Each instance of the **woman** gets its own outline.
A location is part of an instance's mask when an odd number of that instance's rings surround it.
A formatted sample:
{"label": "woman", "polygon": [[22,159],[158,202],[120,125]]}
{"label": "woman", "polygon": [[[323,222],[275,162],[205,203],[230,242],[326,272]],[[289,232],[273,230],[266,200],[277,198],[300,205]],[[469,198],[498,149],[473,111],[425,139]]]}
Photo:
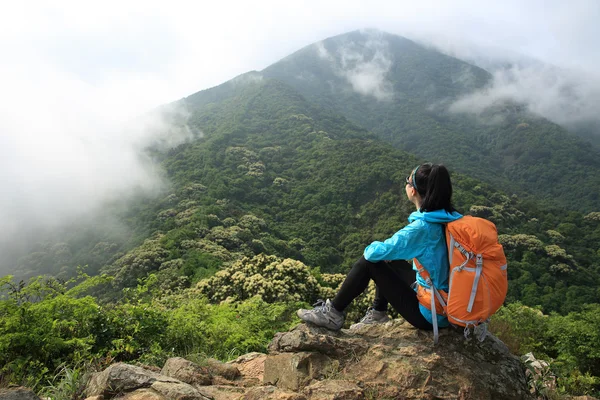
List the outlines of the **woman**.
{"label": "woman", "polygon": [[[445,166],[427,163],[417,166],[406,179],[405,188],[406,196],[416,207],[417,211],[413,212],[408,219],[410,223],[383,242],[374,241],[364,251],[363,257],[355,263],[345,280],[340,290],[333,300],[321,301],[311,310],[298,310],[297,314],[304,321],[333,330],[340,330],[344,323],[344,309],[366,289],[371,278],[375,283],[377,288],[373,307],[361,321],[363,323],[375,323],[387,321],[387,306],[389,302],[405,320],[417,328],[427,330],[433,330],[432,312],[419,303],[413,283],[429,288],[425,281],[416,272],[416,267],[410,265],[406,260],[416,258],[429,273],[436,288],[447,291],[448,287],[449,265],[443,224],[459,219],[463,216],[455,211],[451,203],[452,187],[449,173]],[[447,318],[438,314],[437,319],[439,328],[449,326]]]}

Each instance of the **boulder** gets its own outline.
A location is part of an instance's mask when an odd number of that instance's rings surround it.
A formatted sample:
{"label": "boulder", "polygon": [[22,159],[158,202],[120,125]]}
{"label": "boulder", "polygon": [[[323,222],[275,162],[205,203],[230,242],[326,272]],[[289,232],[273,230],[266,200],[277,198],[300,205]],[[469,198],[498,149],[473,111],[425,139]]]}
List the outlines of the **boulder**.
{"label": "boulder", "polygon": [[243,396],[246,390],[245,388],[237,386],[217,385],[212,385],[210,386],[203,386],[198,388],[198,391],[208,398],[215,400],[239,400],[241,396]]}
{"label": "boulder", "polygon": [[239,399],[242,400],[309,400],[304,394],[283,390],[274,386],[262,386],[249,389],[244,396]]}
{"label": "boulder", "polygon": [[264,375],[266,354],[262,353],[254,352],[239,357],[229,363],[238,369],[242,378],[245,382],[245,386],[256,385],[262,383]]}
{"label": "boulder", "polygon": [[152,384],[151,389],[168,399],[179,400],[208,400],[208,398],[200,393],[200,392],[190,385],[179,381],[175,382],[169,381],[157,380]]}
{"label": "boulder", "polygon": [[166,376],[135,366],[123,363],[118,363],[110,366],[105,370],[92,376],[86,390],[87,396],[103,396],[105,400],[116,398],[124,398],[127,396],[139,396],[134,399],[160,399],[161,397],[166,399],[189,400],[203,400],[208,399],[190,385],[179,380]]}
{"label": "boulder", "polygon": [[240,372],[238,368],[232,364],[224,363],[220,361],[215,359],[210,358],[206,360],[207,367],[211,374],[222,377],[230,381],[235,379],[240,376]]}
{"label": "boulder", "polygon": [[30,389],[23,387],[15,387],[17,388],[0,389],[0,400],[40,400],[40,398]]}
{"label": "boulder", "polygon": [[[465,338],[462,329],[444,329],[440,331],[439,343],[434,345],[432,333],[418,330],[400,320],[395,320],[379,325],[360,325],[353,329],[334,332],[302,323],[289,331],[276,334],[269,346],[269,354],[251,353],[227,363],[209,359],[201,367],[181,358],[169,359],[160,374],[125,364],[115,364],[92,378],[87,391],[88,396],[104,396],[104,400],[116,398],[129,400],[196,399],[231,400],[357,400],[380,399],[429,399],[484,400],[533,399],[527,384],[524,365],[502,342],[489,333],[482,343],[475,338]],[[211,379],[211,385],[203,385],[208,374]]]}
{"label": "boulder", "polygon": [[343,358],[362,355],[368,350],[368,342],[359,337],[345,335],[340,332],[336,332],[322,328],[302,324],[288,332],[277,333],[271,342],[268,347],[269,353],[288,352],[310,352],[312,351],[338,358]]}
{"label": "boulder", "polygon": [[327,380],[317,382],[312,385],[305,388],[302,392],[311,400],[364,400],[365,396],[364,391],[355,383],[351,381],[341,380]]}
{"label": "boulder", "polygon": [[201,386],[206,385],[210,385],[212,381],[211,378],[211,373],[207,367],[200,366],[192,362],[180,357],[168,358],[161,371],[161,374],[170,377],[177,379],[188,384]]}
{"label": "boulder", "polygon": [[[357,385],[365,391],[350,390],[345,396],[352,398],[368,395],[372,398],[385,397],[414,399],[427,398],[470,399],[531,399],[527,385],[524,366],[516,356],[512,355],[502,342],[489,333],[483,343],[474,338],[465,339],[462,330],[446,329],[441,331],[438,345],[434,345],[432,333],[418,330],[400,320],[395,320],[385,324],[360,326],[356,329],[333,332],[307,324],[301,324],[288,332],[277,334],[269,346],[271,353],[265,362],[265,379],[281,388],[291,389],[294,385],[284,380],[272,381],[269,363],[278,360],[273,356],[288,353],[296,354],[299,358],[287,357],[288,365],[292,365],[292,360],[309,360],[308,353],[324,355],[339,362],[337,373],[325,365],[322,373],[304,377],[297,389],[309,398],[338,398],[326,396],[341,396],[343,391],[330,390],[331,383],[316,385],[316,380],[323,382],[339,382],[342,377],[347,386]],[[289,374],[296,377],[300,381],[298,370]],[[284,368],[281,364],[279,370]]]}
{"label": "boulder", "polygon": [[122,397],[119,397],[119,400],[167,400],[164,396],[158,393],[151,389],[140,389],[126,394]]}
{"label": "boulder", "polygon": [[285,353],[270,355],[266,358],[264,365],[264,383],[286,389],[297,391],[301,389],[314,379],[324,378],[323,377],[328,366],[332,364],[332,360],[326,355],[318,353],[304,352],[298,353]]}

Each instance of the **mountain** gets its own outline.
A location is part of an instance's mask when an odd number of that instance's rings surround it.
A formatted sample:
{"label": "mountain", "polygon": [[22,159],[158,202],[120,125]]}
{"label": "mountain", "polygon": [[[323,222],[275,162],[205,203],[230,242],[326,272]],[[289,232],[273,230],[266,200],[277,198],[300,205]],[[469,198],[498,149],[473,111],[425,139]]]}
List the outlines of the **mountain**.
{"label": "mountain", "polygon": [[572,133],[600,149],[600,119],[596,110],[597,105],[600,101],[600,82],[597,77],[583,70],[564,68],[530,57],[503,49],[492,49],[485,47],[470,45],[468,53],[456,57],[491,72],[495,77],[494,86],[500,88],[510,88],[514,95],[516,91],[524,101],[540,115],[566,128]]}
{"label": "mountain", "polygon": [[[332,297],[350,267],[370,241],[385,239],[407,223],[407,217],[414,209],[404,192],[406,174],[425,159],[398,148],[387,138],[335,110],[335,102],[323,104],[280,79],[252,71],[216,87],[193,94],[172,106],[185,107],[189,129],[199,133],[195,139],[167,150],[147,150],[170,184],[157,197],[139,197],[127,205],[109,204],[98,218],[107,224],[101,232],[86,225],[72,225],[38,243],[10,269],[21,279],[44,273],[52,276],[35,278],[29,284],[7,277],[0,277],[0,339],[0,382],[59,382],[53,371],[63,371],[64,381],[54,384],[56,389],[69,385],[83,359],[102,365],[112,361],[134,361],[155,366],[174,356],[205,356],[228,360],[249,351],[263,351],[275,332],[289,329],[302,302]],[[596,348],[600,342],[598,315],[600,276],[600,213],[557,208],[537,199],[538,190],[526,197],[505,192],[498,186],[461,172],[452,171],[455,206],[463,213],[487,218],[496,224],[509,261],[508,306],[501,309],[495,328],[517,354],[533,351],[555,359],[561,387],[589,392],[600,372]],[[421,116],[426,126],[437,122],[449,145],[470,139],[452,126],[462,122],[458,116],[439,117],[436,110],[422,110],[426,100],[416,98],[405,119],[417,127],[409,131],[418,143]],[[377,88],[381,101],[348,90],[345,94],[351,107],[373,103],[385,107],[386,86],[370,86],[361,77],[362,88]],[[348,309],[349,323],[365,313],[375,288],[371,288]],[[481,153],[479,173],[494,182],[497,166],[490,164],[491,155]],[[570,178],[587,190],[579,169],[568,170]],[[486,72],[454,61],[459,68],[471,68],[484,79]],[[525,184],[523,174],[513,175],[514,186]],[[397,123],[395,111],[389,108],[388,124]],[[467,141],[457,147],[474,156]],[[470,91],[456,84],[457,96]],[[520,150],[507,141],[507,152]],[[457,156],[456,145],[445,153]],[[564,191],[559,182],[545,182]],[[404,42],[410,55],[411,42]]]}
{"label": "mountain", "polygon": [[[111,297],[155,274],[164,290],[176,290],[187,287],[242,258],[265,254],[297,260],[326,272],[345,272],[370,241],[384,239],[407,223],[406,218],[413,209],[404,194],[404,177],[421,161],[337,114],[309,102],[293,88],[283,82],[250,74],[181,100],[190,113],[189,124],[204,135],[196,140],[155,156],[161,163],[172,186],[158,198],[140,202],[119,216],[132,234],[129,239],[89,237],[88,243],[76,231],[67,239],[50,242],[21,260],[20,272],[30,275],[40,270],[39,260],[44,260],[45,271],[66,278],[75,274],[75,259],[80,264],[89,263],[88,274],[102,272],[114,277]],[[596,288],[600,281],[595,247],[589,244],[599,242],[600,229],[593,213],[587,215],[576,212],[566,214],[514,196],[508,196],[487,184],[454,172],[455,204],[460,211],[491,219],[497,225],[510,260],[510,299],[562,312],[577,310],[584,304],[600,301]]]}
{"label": "mountain", "polygon": [[[303,89],[307,94],[280,79],[266,77],[272,72],[250,72],[215,87],[191,95],[175,104],[187,109],[189,127],[203,136],[165,152],[155,151],[151,153],[172,185],[155,199],[141,199],[119,210],[108,207],[101,219],[108,220],[108,215],[124,224],[122,229],[108,229],[101,235],[86,227],[74,226],[32,247],[31,251],[10,267],[21,278],[46,272],[66,279],[76,274],[76,265],[87,265],[92,276],[102,271],[115,277],[115,289],[133,286],[153,272],[159,274],[166,288],[186,287],[240,258],[262,253],[295,259],[326,272],[345,272],[369,241],[384,239],[406,224],[406,217],[412,210],[403,193],[405,175],[423,160],[399,148],[397,137],[369,131],[340,113],[353,108],[355,115],[362,115],[358,105],[370,106],[373,113],[387,110],[389,118],[377,126],[391,126],[401,117],[415,126],[393,132],[413,138],[410,148],[416,152],[427,142],[441,151],[438,159],[455,166],[453,171],[472,170],[493,183],[454,172],[455,202],[460,211],[489,218],[496,223],[509,250],[511,288],[510,299],[520,299],[531,305],[542,304],[544,309],[565,312],[578,309],[582,304],[600,301],[595,288],[600,279],[596,268],[599,234],[596,214],[549,208],[536,199],[547,197],[537,187],[546,187],[546,193],[561,192],[561,198],[578,196],[575,206],[585,207],[597,196],[586,182],[594,161],[582,168],[584,148],[576,165],[569,153],[552,165],[540,162],[534,166],[549,173],[561,171],[561,180],[533,182],[530,196],[513,196],[492,184],[499,181],[511,188],[526,187],[533,168],[521,154],[550,152],[548,140],[554,134],[556,148],[549,157],[569,151],[569,143],[582,144],[542,118],[516,129],[530,142],[538,140],[535,146],[523,142],[513,143],[498,126],[472,143],[465,132],[476,123],[464,117],[464,130],[454,129],[461,120],[424,107],[426,103],[450,93],[457,98],[485,83],[489,73],[396,36],[383,35],[402,62],[389,65],[388,70],[414,77],[404,82],[398,79],[394,87],[402,87],[407,98],[378,99],[349,90],[347,78],[339,76],[318,52],[337,54],[348,62],[362,58],[351,51],[327,50],[328,41],[304,49],[269,68],[278,71],[287,64],[287,76],[299,76],[309,61],[319,66],[310,69],[331,78],[316,85],[316,72]],[[510,179],[502,177],[497,153],[473,151],[492,139],[497,147],[503,148],[515,169]],[[331,39],[333,43],[373,39],[367,34],[356,32]],[[318,90],[330,97],[327,105],[313,95]],[[579,301],[560,301],[577,289]],[[375,50],[370,61],[386,65],[381,56]],[[384,45],[365,42],[365,51]],[[438,127],[437,131],[422,130],[418,124]],[[505,111],[506,119],[521,111],[513,109]],[[584,282],[578,278],[583,270],[590,277]],[[451,79],[453,74],[474,79]],[[386,85],[374,87],[385,93]],[[439,66],[427,71],[425,65]],[[417,89],[430,86],[430,92]]]}
{"label": "mountain", "polygon": [[482,69],[401,37],[375,31],[357,31],[327,39],[304,48],[261,71],[262,76],[281,80],[293,87],[310,101],[344,116],[395,146],[425,159],[444,163],[453,169],[495,184],[508,192],[534,196],[564,207],[586,211],[594,211],[600,208],[600,151],[560,126],[527,111],[525,105],[502,100],[493,107],[478,113],[468,112],[478,104],[463,104],[460,100],[478,90],[485,90],[491,83],[491,75]]}

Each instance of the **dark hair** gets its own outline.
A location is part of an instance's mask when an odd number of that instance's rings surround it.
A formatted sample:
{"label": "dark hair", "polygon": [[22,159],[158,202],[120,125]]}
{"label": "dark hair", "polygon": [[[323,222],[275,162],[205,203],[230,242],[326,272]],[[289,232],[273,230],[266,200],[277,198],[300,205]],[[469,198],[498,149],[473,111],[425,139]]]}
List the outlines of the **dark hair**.
{"label": "dark hair", "polygon": [[416,189],[422,200],[420,211],[433,211],[443,209],[449,212],[455,211],[451,201],[453,191],[449,172],[445,166],[436,164],[427,163],[419,165],[412,173],[413,179]]}

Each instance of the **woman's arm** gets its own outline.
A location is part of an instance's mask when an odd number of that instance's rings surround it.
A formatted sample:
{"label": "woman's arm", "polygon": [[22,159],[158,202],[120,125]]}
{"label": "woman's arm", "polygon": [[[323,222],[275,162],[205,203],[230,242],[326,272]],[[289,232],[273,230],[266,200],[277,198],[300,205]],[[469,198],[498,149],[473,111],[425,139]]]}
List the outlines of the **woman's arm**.
{"label": "woman's arm", "polygon": [[375,241],[365,248],[364,252],[364,256],[368,261],[375,262],[385,260],[407,260],[421,255],[423,250],[427,244],[426,230],[423,221],[417,220],[408,225],[397,232],[391,237],[387,239],[383,242]]}

